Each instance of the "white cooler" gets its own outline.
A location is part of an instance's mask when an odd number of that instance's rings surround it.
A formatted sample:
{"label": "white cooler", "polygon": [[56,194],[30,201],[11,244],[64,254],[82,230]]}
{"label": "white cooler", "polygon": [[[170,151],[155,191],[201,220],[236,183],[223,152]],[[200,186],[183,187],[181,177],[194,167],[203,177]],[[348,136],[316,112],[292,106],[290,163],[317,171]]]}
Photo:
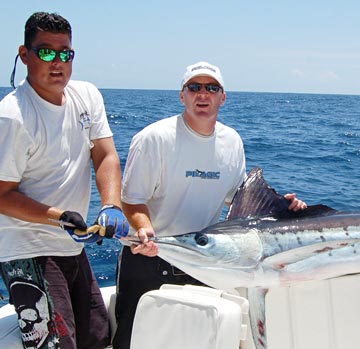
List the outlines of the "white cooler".
{"label": "white cooler", "polygon": [[246,338],[247,328],[244,324],[244,314],[248,313],[248,302],[245,298],[229,294],[222,291],[206,287],[188,285],[182,286],[165,284],[160,289],[145,293],[141,298],[138,304],[135,316],[131,341],[131,349],[226,349],[239,349],[240,341]]}

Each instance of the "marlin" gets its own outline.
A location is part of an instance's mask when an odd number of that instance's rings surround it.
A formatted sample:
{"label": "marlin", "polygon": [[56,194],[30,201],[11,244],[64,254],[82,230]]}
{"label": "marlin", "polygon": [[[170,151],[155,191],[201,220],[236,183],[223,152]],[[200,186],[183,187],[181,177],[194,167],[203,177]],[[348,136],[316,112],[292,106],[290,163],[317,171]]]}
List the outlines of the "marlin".
{"label": "marlin", "polygon": [[327,279],[360,272],[360,212],[341,212],[324,205],[315,205],[299,212],[288,211],[289,201],[269,186],[263,177],[262,168],[254,168],[238,190],[231,205],[225,221],[219,222],[200,231],[173,236],[161,236],[152,238],[158,244],[160,257],[207,285],[215,288],[222,289],[238,295],[241,288],[246,288],[250,307],[250,321],[254,344],[257,349],[267,349],[266,329],[265,296],[270,287],[286,286],[306,281]]}

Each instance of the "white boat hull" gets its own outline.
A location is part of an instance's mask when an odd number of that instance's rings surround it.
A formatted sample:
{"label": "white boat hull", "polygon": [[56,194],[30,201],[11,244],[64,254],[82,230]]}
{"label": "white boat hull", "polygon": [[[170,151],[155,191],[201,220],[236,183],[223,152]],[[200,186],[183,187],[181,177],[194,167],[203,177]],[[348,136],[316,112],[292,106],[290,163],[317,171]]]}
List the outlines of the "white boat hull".
{"label": "white boat hull", "polygon": [[[304,283],[291,287],[271,289],[266,297],[266,305],[268,340],[268,349],[334,349],[355,348],[359,346],[360,340],[360,334],[359,330],[360,324],[360,273],[324,281],[317,281]],[[17,324],[16,313],[11,305],[6,305],[0,308],[0,348],[23,349]],[[114,311],[115,305],[115,286],[101,288],[107,308],[108,306],[112,335],[116,328],[116,323]],[[249,329],[247,340],[241,342],[241,349],[255,349]],[[166,349],[171,349],[171,338],[169,338],[169,345]],[[181,326],[176,330],[181,332]]]}

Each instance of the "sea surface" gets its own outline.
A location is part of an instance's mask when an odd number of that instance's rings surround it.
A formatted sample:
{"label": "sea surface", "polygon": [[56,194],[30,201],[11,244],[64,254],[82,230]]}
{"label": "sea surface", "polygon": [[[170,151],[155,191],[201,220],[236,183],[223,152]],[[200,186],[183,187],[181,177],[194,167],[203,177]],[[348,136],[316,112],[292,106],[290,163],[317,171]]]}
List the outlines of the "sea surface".
{"label": "sea surface", "polygon": [[[240,134],[244,142],[248,171],[257,166],[263,168],[264,176],[268,183],[280,193],[294,192],[309,204],[325,204],[339,210],[360,210],[360,95],[338,95],[270,93],[228,92],[226,104],[221,108],[219,116],[220,121],[236,129]],[[144,90],[102,89],[106,109],[123,169],[124,167],[130,142],[133,135],[152,122],[182,112],[183,107],[179,100],[179,92],[166,90]],[[108,286],[115,284],[115,273],[118,256],[121,249],[121,242],[114,240],[104,240],[103,246],[87,245],[86,249],[100,286]],[[94,184],[87,223],[92,225],[100,208],[100,199]],[[0,279],[0,292],[7,300],[7,293]],[[0,88],[0,99],[9,92],[10,88]],[[220,219],[225,219],[225,211]]]}

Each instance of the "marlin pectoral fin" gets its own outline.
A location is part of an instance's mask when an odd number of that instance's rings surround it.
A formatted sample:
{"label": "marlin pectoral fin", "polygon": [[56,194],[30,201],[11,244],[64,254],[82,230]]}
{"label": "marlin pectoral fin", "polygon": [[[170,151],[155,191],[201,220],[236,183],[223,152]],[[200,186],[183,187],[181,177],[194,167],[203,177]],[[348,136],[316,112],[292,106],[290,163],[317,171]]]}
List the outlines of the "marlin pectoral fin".
{"label": "marlin pectoral fin", "polygon": [[248,288],[249,313],[250,317],[250,322],[254,344],[256,349],[267,349],[266,321],[265,306],[265,297],[269,289],[261,288]]}
{"label": "marlin pectoral fin", "polygon": [[318,254],[285,266],[281,271],[280,276],[280,281],[281,285],[290,285],[305,281],[330,279],[338,277],[343,275],[359,273],[360,249],[360,242],[352,244],[349,244],[337,249],[320,251]]}
{"label": "marlin pectoral fin", "polygon": [[278,270],[283,268],[288,265],[296,263],[299,261],[306,260],[309,258],[320,255],[322,253],[330,253],[330,252],[347,246],[355,243],[359,243],[359,239],[350,239],[346,240],[340,240],[328,241],[311,245],[301,247],[282,252],[269,257],[265,258],[263,264],[269,266],[274,269]]}
{"label": "marlin pectoral fin", "polygon": [[290,202],[272,188],[268,184],[263,177],[263,170],[260,168],[253,168],[250,172],[245,180],[235,195],[227,215],[228,220],[239,218],[245,219],[249,218],[269,216],[276,218],[299,218],[313,216],[319,216],[334,213],[336,210],[324,205],[320,205],[310,206],[304,210],[295,212],[288,210]]}

